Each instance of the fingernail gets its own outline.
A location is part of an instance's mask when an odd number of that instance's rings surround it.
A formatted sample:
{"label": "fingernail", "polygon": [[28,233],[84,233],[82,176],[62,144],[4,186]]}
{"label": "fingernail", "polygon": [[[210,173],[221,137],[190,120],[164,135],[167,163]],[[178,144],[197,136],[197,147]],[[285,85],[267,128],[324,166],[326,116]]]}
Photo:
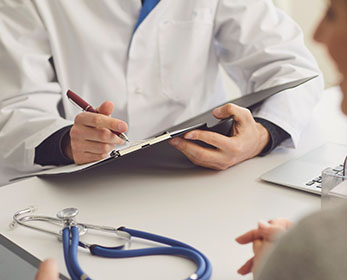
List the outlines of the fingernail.
{"label": "fingernail", "polygon": [[184,137],[186,139],[194,139],[195,137],[195,133],[193,132],[189,132],[191,133],[187,133]]}
{"label": "fingernail", "polygon": [[170,139],[170,143],[175,146],[178,146],[180,143],[180,139],[179,138],[175,138],[171,140]]}
{"label": "fingernail", "polygon": [[126,127],[124,123],[120,123],[118,124],[118,128],[121,132],[122,131],[126,130]]}

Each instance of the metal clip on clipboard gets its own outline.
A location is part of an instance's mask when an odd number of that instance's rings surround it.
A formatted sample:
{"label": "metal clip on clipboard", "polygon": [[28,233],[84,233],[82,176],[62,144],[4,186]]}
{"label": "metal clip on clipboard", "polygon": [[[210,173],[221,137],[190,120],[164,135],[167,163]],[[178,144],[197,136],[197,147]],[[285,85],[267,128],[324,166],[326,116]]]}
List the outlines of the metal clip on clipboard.
{"label": "metal clip on clipboard", "polygon": [[167,131],[157,136],[136,142],[133,144],[124,148],[117,150],[113,150],[110,155],[110,156],[114,158],[121,157],[139,150],[144,149],[152,145],[177,137],[195,129],[205,129],[207,128],[207,124],[199,124],[183,129],[176,130],[171,132]]}

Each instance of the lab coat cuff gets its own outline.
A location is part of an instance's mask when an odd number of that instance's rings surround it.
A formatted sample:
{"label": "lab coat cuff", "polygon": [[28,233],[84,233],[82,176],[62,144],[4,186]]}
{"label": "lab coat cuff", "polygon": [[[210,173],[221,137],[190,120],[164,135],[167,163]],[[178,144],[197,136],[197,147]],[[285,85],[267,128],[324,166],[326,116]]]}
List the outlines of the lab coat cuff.
{"label": "lab coat cuff", "polygon": [[40,145],[35,148],[35,158],[34,163],[42,166],[53,165],[57,166],[62,165],[72,164],[73,162],[72,160],[66,157],[62,149],[62,142],[67,133],[69,133],[72,125],[64,127],[54,133],[44,140]]}
{"label": "lab coat cuff", "polygon": [[255,121],[259,123],[264,127],[266,128],[269,133],[270,137],[270,139],[268,143],[259,155],[260,156],[264,156],[271,152],[273,150],[286,139],[290,138],[290,135],[284,130],[278,126],[271,122],[265,119],[261,118],[255,118]]}
{"label": "lab coat cuff", "polygon": [[299,142],[300,138],[300,132],[298,128],[294,128],[291,124],[285,121],[279,117],[276,117],[275,114],[260,112],[253,114],[254,119],[264,119],[269,121],[282,129],[287,132],[290,136],[290,137],[287,141],[283,141],[283,146],[284,146],[288,148],[296,148]]}

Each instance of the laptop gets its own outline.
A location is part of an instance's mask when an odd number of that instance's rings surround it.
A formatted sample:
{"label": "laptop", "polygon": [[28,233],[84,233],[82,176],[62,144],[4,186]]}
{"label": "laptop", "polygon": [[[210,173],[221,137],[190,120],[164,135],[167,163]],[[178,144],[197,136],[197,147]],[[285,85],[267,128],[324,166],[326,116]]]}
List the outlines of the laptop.
{"label": "laptop", "polygon": [[344,161],[347,154],[347,145],[331,143],[327,143],[309,152],[301,157],[290,160],[262,175],[261,179],[265,181],[301,190],[320,195],[321,193],[321,185],[322,181],[321,174],[324,169],[329,168],[333,168],[336,173],[342,175],[344,167]]}

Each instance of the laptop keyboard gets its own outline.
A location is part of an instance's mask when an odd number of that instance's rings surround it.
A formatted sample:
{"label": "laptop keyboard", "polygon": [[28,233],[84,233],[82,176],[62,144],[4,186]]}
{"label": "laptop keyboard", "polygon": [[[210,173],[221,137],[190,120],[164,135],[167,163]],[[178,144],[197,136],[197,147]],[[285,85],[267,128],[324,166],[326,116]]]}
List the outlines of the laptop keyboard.
{"label": "laptop keyboard", "polygon": [[[322,180],[322,176],[317,176],[317,177],[313,179],[306,183],[306,185],[312,188],[316,188],[319,189],[323,188],[321,186]],[[337,176],[338,175],[343,176],[343,171],[344,165],[342,164],[333,169],[333,170]]]}

